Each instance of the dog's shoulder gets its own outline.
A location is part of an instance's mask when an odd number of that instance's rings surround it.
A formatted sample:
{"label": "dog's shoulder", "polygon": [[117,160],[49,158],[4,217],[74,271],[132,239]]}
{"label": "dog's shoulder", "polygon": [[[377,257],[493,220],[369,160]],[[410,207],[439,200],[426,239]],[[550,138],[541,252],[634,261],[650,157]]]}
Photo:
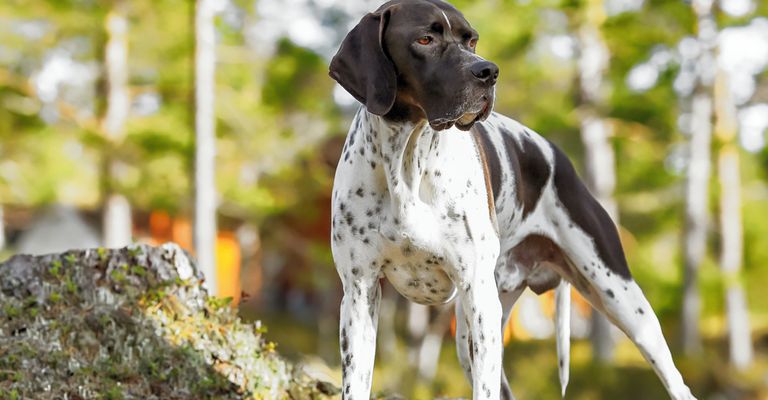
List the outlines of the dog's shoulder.
{"label": "dog's shoulder", "polygon": [[493,111],[487,120],[482,123],[486,130],[493,131],[500,139],[505,140],[514,139],[519,147],[525,147],[527,141],[536,146],[546,153],[551,153],[548,149],[552,145],[550,141],[532,129],[509,116]]}
{"label": "dog's shoulder", "polygon": [[553,144],[547,139],[532,129],[513,119],[497,112],[493,112],[486,121],[482,122],[478,130],[480,135],[484,136],[487,143],[493,143],[497,151],[511,161],[515,160],[526,163],[530,167],[535,166],[546,169],[553,164],[554,158]]}
{"label": "dog's shoulder", "polygon": [[[526,155],[525,148],[527,144],[536,146],[546,161],[554,167],[569,169],[573,168],[571,161],[563,149],[556,143],[540,134],[534,130],[514,119],[498,112],[493,112],[486,121],[482,123],[485,130],[489,136],[494,136],[500,141],[514,139],[519,148],[520,157]],[[528,156],[532,155],[528,152]]]}

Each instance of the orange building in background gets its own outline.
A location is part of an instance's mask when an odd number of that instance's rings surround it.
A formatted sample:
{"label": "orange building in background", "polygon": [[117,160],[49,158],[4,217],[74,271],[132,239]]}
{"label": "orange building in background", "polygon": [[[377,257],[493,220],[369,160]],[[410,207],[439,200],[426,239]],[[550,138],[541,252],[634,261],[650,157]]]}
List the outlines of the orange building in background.
{"label": "orange building in background", "polygon": [[[242,258],[240,246],[234,232],[221,230],[217,234],[216,251],[217,289],[218,297],[231,297],[233,307],[240,303],[241,296],[241,280],[240,275]],[[149,216],[149,235],[148,242],[153,245],[158,245],[168,242],[174,242],[194,255],[192,225],[189,219],[185,217],[173,217],[164,211],[152,211]]]}

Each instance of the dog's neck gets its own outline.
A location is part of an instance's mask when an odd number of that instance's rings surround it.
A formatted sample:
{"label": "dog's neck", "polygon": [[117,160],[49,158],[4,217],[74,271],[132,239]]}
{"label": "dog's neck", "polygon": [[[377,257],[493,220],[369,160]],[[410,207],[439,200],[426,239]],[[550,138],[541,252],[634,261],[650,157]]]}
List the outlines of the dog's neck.
{"label": "dog's neck", "polygon": [[363,110],[361,116],[369,121],[371,130],[366,134],[370,136],[365,139],[366,151],[381,164],[390,192],[404,195],[410,193],[417,197],[427,159],[437,144],[440,136],[429,125],[425,119],[417,122],[406,121],[396,122],[380,116],[375,115]]}
{"label": "dog's neck", "polygon": [[440,247],[428,228],[436,226],[437,222],[432,220],[431,205],[427,204],[429,195],[422,195],[423,181],[427,178],[427,167],[433,152],[437,152],[441,135],[430,127],[426,120],[415,122],[406,121],[395,122],[368,112],[363,108],[358,115],[361,124],[366,124],[370,127],[364,139],[365,156],[370,162],[376,172],[377,180],[387,184],[382,193],[387,193],[389,198],[382,199],[391,207],[394,225],[390,237],[406,235],[412,244],[417,248],[434,249]]}

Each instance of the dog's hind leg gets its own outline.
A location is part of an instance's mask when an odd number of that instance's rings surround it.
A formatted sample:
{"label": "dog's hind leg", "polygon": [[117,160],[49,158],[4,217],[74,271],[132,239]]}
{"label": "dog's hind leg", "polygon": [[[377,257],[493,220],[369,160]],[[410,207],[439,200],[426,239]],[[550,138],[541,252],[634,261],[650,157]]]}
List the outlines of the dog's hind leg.
{"label": "dog's hind leg", "polygon": [[[571,270],[567,276],[583,296],[597,309],[602,312],[632,340],[659,377],[672,398],[676,400],[689,400],[694,398],[674,364],[671,354],[661,330],[659,322],[641,289],[630,276],[622,276],[602,261],[592,240],[585,236],[579,239],[572,231],[569,236],[561,235],[562,241],[558,244],[566,257],[570,260]],[[614,227],[612,234],[617,235]],[[617,236],[615,243],[619,244]]]}
{"label": "dog's hind leg", "polygon": [[[681,375],[675,366],[671,354],[661,330],[660,324],[654,312],[639,286],[632,279],[626,280],[616,276],[606,277],[605,272],[601,269],[593,277],[591,273],[586,279],[583,275],[576,278],[582,282],[575,285],[593,306],[602,312],[628,336],[635,344],[661,380],[673,400],[689,400],[694,398],[690,390],[685,384]],[[573,260],[578,263],[585,262]]]}
{"label": "dog's hind leg", "polygon": [[[568,260],[569,269],[564,275],[595,308],[602,312],[632,340],[659,377],[666,388],[671,398],[678,400],[689,400],[694,398],[674,364],[671,354],[661,330],[660,324],[644,294],[627,270],[620,269],[603,262],[596,242],[602,238],[592,238],[574,228],[564,227],[570,230],[567,235],[562,232],[558,235],[560,239],[558,245]],[[611,225],[602,234],[603,238],[608,235],[613,238],[610,244],[601,244],[620,246],[616,229]],[[619,249],[612,254],[621,254]],[[564,214],[560,218],[568,218]]]}
{"label": "dog's hind leg", "polygon": [[676,400],[689,400],[694,398],[674,363],[657,318],[642,291],[631,276],[616,227],[608,214],[589,192],[577,175],[571,163],[561,151],[552,146],[555,163],[555,173],[553,181],[553,196],[544,199],[549,221],[558,221],[552,224],[551,237],[567,259],[569,267],[560,274],[568,280],[599,310],[617,325],[634,342],[661,380],[671,397]]}

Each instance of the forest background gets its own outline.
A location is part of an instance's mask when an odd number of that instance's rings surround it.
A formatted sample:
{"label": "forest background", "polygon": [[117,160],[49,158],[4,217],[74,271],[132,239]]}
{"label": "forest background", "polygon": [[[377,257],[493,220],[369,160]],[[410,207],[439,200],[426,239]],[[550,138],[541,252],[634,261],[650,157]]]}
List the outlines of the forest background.
{"label": "forest background", "polygon": [[[17,252],[59,251],[63,247],[120,246],[136,241],[155,243],[173,239],[198,255],[212,292],[234,298],[245,318],[263,320],[284,354],[338,380],[337,320],[340,289],[328,247],[330,192],[335,165],[357,103],[327,76],[327,64],[347,31],[378,1],[310,0],[4,0],[0,6],[0,252],[0,260]],[[768,2],[749,0],[455,0],[455,4],[480,33],[478,53],[501,66],[495,110],[515,118],[564,148],[593,192],[618,222],[631,269],[659,316],[686,379],[700,398],[755,399],[768,397],[768,297],[761,291],[768,280],[768,15]],[[375,390],[400,392],[408,397],[465,396],[470,392],[455,361],[450,336],[450,310],[410,306],[386,288]],[[575,344],[570,398],[663,398],[663,388],[628,341],[586,310],[583,333]],[[520,398],[558,398],[555,351],[547,330],[521,322],[509,329],[506,368]],[[541,315],[551,314],[545,298],[538,303]]]}

